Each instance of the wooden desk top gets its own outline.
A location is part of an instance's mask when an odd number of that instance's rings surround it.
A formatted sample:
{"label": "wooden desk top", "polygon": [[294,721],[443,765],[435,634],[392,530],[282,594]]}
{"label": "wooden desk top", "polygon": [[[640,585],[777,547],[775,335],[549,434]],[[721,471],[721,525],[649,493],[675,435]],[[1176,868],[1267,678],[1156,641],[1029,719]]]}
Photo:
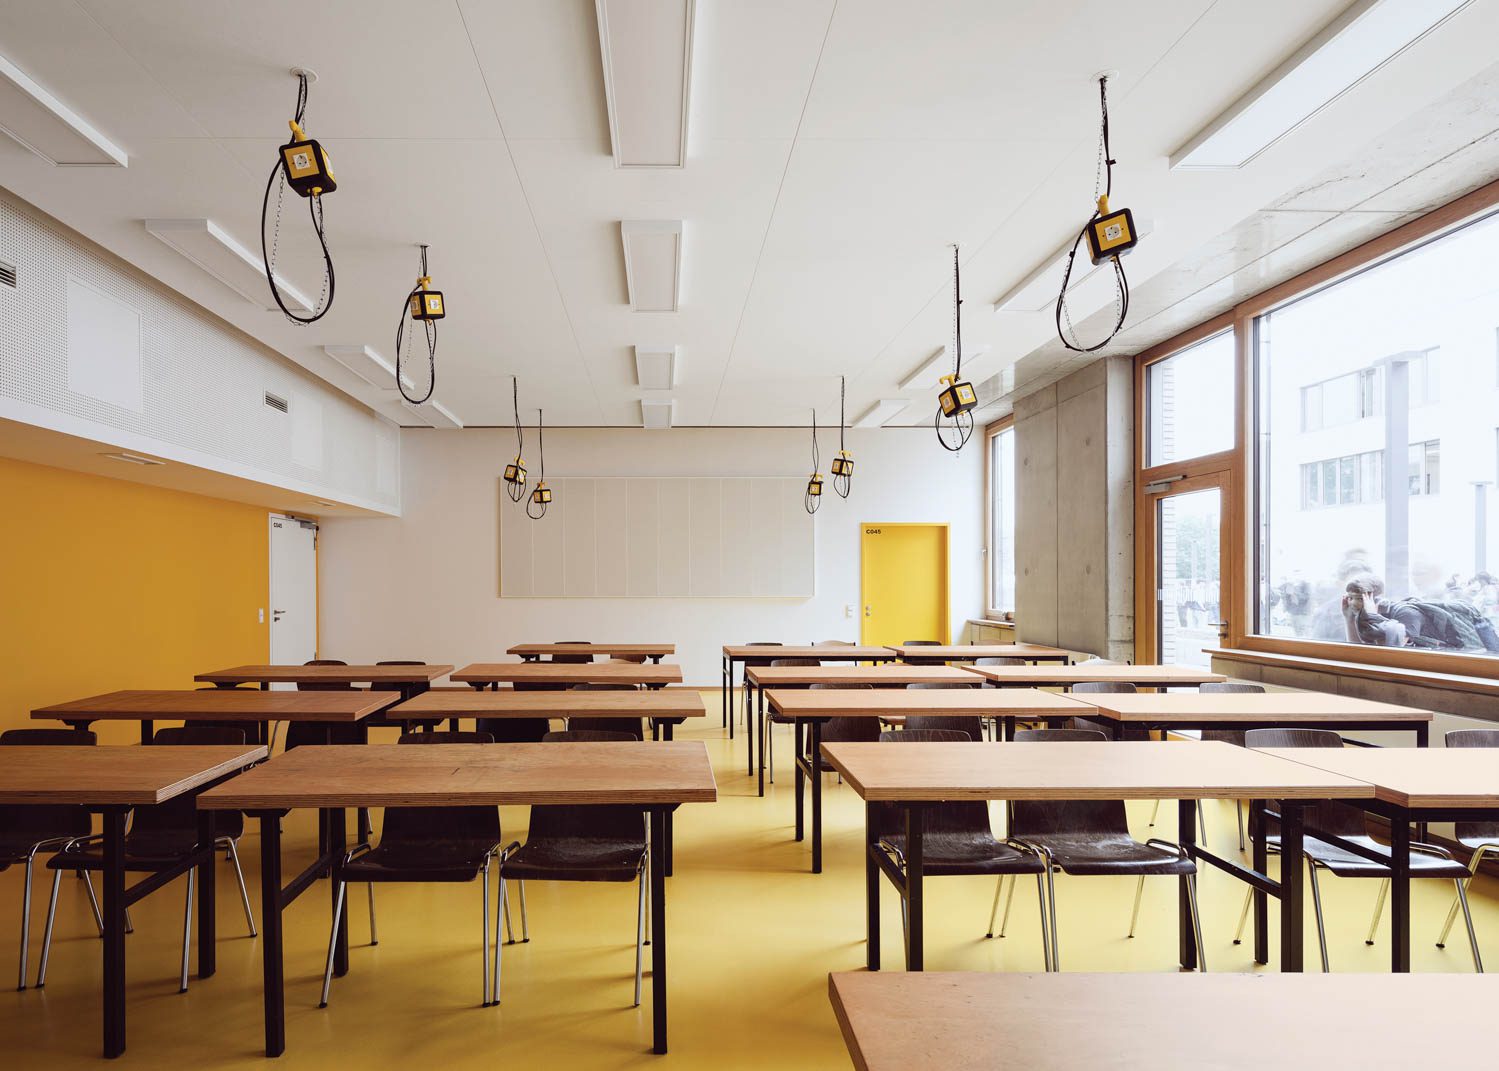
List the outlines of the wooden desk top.
{"label": "wooden desk top", "polygon": [[143,805],[163,802],[266,757],[266,746],[212,745],[187,745],[179,746],[7,746],[0,757],[0,803],[115,805]]}
{"label": "wooden desk top", "polygon": [[939,743],[823,743],[822,752],[865,801],[1137,799],[1290,798],[1297,799],[1370,798],[1375,788],[1360,780],[1222,742],[1079,742],[982,744],[973,742]]}
{"label": "wooden desk top", "polygon": [[477,691],[470,689],[459,691],[427,692],[395,707],[392,716],[413,718],[417,716],[515,718],[560,717],[683,718],[704,716],[706,712],[701,693],[692,688],[663,688],[654,690],[610,691],[585,690],[545,691]]}
{"label": "wooden desk top", "polygon": [[740,660],[750,658],[817,658],[826,661],[891,661],[897,656],[889,647],[824,644],[795,646],[725,645],[722,650],[725,657]]}
{"label": "wooden desk top", "polygon": [[449,665],[403,666],[350,665],[342,666],[267,665],[245,665],[196,675],[193,680],[208,683],[238,684],[271,682],[372,683],[411,683],[435,680],[451,672],[454,667]]}
{"label": "wooden desk top", "polygon": [[247,689],[217,689],[209,690],[123,690],[32,710],[32,718],[47,720],[199,720],[259,722],[264,721],[355,722],[400,700],[398,692],[336,691],[267,691]]}
{"label": "wooden desk top", "polygon": [[1300,748],[1260,749],[1263,753],[1374,784],[1377,799],[1403,807],[1414,808],[1487,809],[1499,808],[1499,749],[1395,748],[1346,747],[1341,749]]}
{"label": "wooden desk top", "polygon": [[1316,692],[1206,693],[1175,692],[1110,695],[1083,693],[1073,698],[1095,708],[1104,717],[1123,722],[1147,722],[1159,724],[1176,720],[1193,723],[1264,721],[1265,725],[1310,725],[1351,721],[1432,721],[1431,712],[1396,705]]}
{"label": "wooden desk top", "polygon": [[324,807],[635,803],[652,804],[716,801],[716,786],[704,744],[699,741],[615,742],[325,746],[301,748],[284,754],[200,796],[200,807],[215,809],[268,809]]}
{"label": "wooden desk top", "polygon": [[767,696],[771,708],[789,716],[879,716],[896,715],[983,716],[987,717],[1017,715],[1088,716],[1094,712],[1092,708],[1061,694],[1033,689],[1004,689],[961,688],[955,689],[858,689],[841,690],[769,689]]}
{"label": "wooden desk top", "polygon": [[1034,665],[1026,666],[962,667],[965,671],[978,674],[995,683],[1032,686],[1059,686],[1090,682],[1117,682],[1148,686],[1191,685],[1227,680],[1226,676],[1201,668],[1182,666],[1089,664],[1066,666]]}
{"label": "wooden desk top", "polygon": [[[1433,1008],[1456,1022],[1486,1022],[1499,985],[1484,978],[1458,974],[1085,974],[857,972],[829,975],[829,996],[856,1071],[913,1071],[924,1067],[954,1071],[1027,1071],[1034,1068],[1253,1071],[1268,1065],[1262,1041],[1274,1040],[1274,1066],[1299,1071],[1344,1067],[1373,1071],[1401,1071],[1431,1063],[1431,1032],[1411,1028],[1411,1015]],[[1226,1010],[1238,1021],[1255,1026],[1256,1038],[1224,1026]],[[1170,1016],[1171,1029],[1149,1029],[1164,1014]]]}
{"label": "wooden desk top", "polygon": [[507,648],[506,654],[513,656],[535,656],[561,654],[585,654],[609,656],[629,656],[662,657],[675,654],[675,644],[601,643],[569,643],[565,644],[545,643],[522,643]]}
{"label": "wooden desk top", "polygon": [[900,646],[889,648],[901,658],[938,658],[950,661],[968,661],[982,657],[1013,657],[1036,661],[1065,662],[1069,657],[1069,651],[1033,644],[1018,643],[1014,644],[918,646]]}
{"label": "wooden desk top", "polygon": [[517,663],[477,663],[466,666],[450,675],[453,681],[482,683],[507,682],[570,684],[589,683],[612,683],[646,685],[680,684],[683,680],[680,666],[672,663],[574,663],[521,662]]}
{"label": "wooden desk top", "polygon": [[848,666],[768,667],[750,666],[745,669],[745,676],[759,685],[770,687],[781,685],[818,683],[894,685],[928,682],[943,682],[972,683],[974,678],[966,669],[946,666],[914,666],[897,663],[874,666]]}

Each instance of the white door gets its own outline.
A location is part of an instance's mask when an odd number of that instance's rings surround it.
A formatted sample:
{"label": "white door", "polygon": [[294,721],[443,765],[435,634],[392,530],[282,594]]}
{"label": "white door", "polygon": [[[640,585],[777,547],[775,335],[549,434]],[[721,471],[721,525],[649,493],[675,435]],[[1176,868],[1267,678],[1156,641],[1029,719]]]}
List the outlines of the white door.
{"label": "white door", "polygon": [[312,522],[273,514],[269,518],[270,621],[269,654],[271,664],[301,664],[316,657],[317,628],[316,527]]}

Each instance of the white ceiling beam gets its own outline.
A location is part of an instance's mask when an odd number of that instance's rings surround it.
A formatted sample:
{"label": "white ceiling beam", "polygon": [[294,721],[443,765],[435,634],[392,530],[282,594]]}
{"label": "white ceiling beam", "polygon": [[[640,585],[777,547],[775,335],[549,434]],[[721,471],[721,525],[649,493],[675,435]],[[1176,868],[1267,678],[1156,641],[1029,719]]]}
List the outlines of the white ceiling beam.
{"label": "white ceiling beam", "polygon": [[4,56],[0,56],[0,130],[24,147],[53,166],[66,167],[128,167],[128,157],[124,151]]}
{"label": "white ceiling beam", "polygon": [[881,399],[854,420],[851,426],[855,428],[868,428],[881,426],[906,408],[911,404],[911,400],[903,398],[895,399]]}
{"label": "white ceiling beam", "polygon": [[[143,221],[147,231],[213,277],[250,302],[268,311],[277,308],[265,272],[264,261],[210,219],[198,218],[176,219],[149,218]],[[283,299],[292,310],[299,313],[311,313],[311,299],[284,279],[278,271],[276,278]]]}
{"label": "white ceiling beam", "polygon": [[612,150],[616,167],[653,169],[685,167],[686,159],[695,0],[595,0],[604,86]]}
{"label": "white ceiling beam", "polygon": [[403,407],[410,412],[416,414],[431,427],[441,429],[460,429],[464,427],[462,421],[434,398],[430,398],[418,406],[402,401]]}

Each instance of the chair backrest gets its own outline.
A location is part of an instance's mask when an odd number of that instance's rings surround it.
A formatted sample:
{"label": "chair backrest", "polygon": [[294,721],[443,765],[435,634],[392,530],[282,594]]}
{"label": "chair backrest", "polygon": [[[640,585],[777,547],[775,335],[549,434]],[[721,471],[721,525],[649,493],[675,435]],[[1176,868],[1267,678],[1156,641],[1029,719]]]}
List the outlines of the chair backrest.
{"label": "chair backrest", "polygon": [[[567,654],[553,653],[549,659],[554,663],[582,664],[594,662],[594,658],[591,653],[573,654]],[[592,641],[553,641],[558,645],[583,645]]]}
{"label": "chair backrest", "polygon": [[[574,805],[532,805],[527,836],[527,846],[562,840],[607,841],[644,849],[645,844],[645,812],[639,807],[618,804]],[[563,733],[548,733],[546,739],[550,742],[564,742],[599,738],[620,739],[624,733],[592,730],[582,733],[571,730]]]}
{"label": "chair backrest", "polygon": [[965,689],[978,687],[983,683],[981,678],[975,676],[973,682],[961,681],[935,681],[911,682],[906,684],[906,689]]}
{"label": "chair backrest", "polygon": [[[405,682],[402,686],[408,696],[412,696],[429,691],[431,686],[430,681]],[[379,666],[424,666],[428,664],[423,661],[416,660],[384,660],[374,663]],[[381,715],[382,719],[387,715]]]}
{"label": "chair backrest", "polygon": [[845,684],[834,682],[815,682],[808,687],[813,690],[874,690],[874,685],[869,683]]}
{"label": "chair backrest", "polygon": [[[353,684],[349,682],[333,682],[298,682],[296,686],[297,690],[314,691],[353,690]],[[344,666],[349,664],[343,660],[333,659],[315,659],[302,663],[306,666]]]}
{"label": "chair backrest", "polygon": [[[980,801],[949,801],[926,807],[925,833],[937,835],[969,835],[992,836],[987,803]],[[882,743],[907,744],[934,742],[969,742],[967,733],[934,729],[916,729],[908,728],[912,719],[908,719],[906,730],[882,732],[878,738]],[[881,839],[894,835],[903,836],[905,832],[905,811],[890,803],[877,803],[873,809],[872,819],[876,838]]]}
{"label": "chair backrest", "polygon": [[[1246,746],[1253,748],[1341,748],[1345,745],[1339,733],[1329,730],[1302,728],[1266,728],[1250,730],[1245,733]],[[1363,811],[1350,805],[1324,800],[1307,809],[1304,820],[1307,832],[1320,831],[1339,836],[1362,836],[1367,830]]]}
{"label": "chair backrest", "polygon": [[820,726],[820,739],[823,743],[846,742],[877,742],[880,735],[879,718],[864,716],[831,717]]}
{"label": "chair backrest", "polygon": [[1266,690],[1262,685],[1243,682],[1226,681],[1222,682],[1206,682],[1199,684],[1199,693],[1238,694],[1247,694],[1262,693]]}
{"label": "chair backrest", "polygon": [[419,660],[382,660],[376,662],[375,665],[382,666],[424,666],[428,664],[423,661]]}
{"label": "chair backrest", "polygon": [[911,715],[906,717],[904,731],[918,733],[941,732],[954,735],[960,734],[969,741],[983,741],[982,719],[976,716],[920,715]]}
{"label": "chair backrest", "polygon": [[[44,804],[2,804],[0,808],[0,829],[16,833],[33,833],[38,841],[58,836],[83,837],[91,832],[90,813],[83,806]],[[0,746],[94,746],[97,742],[96,732],[52,727],[15,728],[0,733]]]}
{"label": "chair backrest", "polygon": [[[381,845],[410,845],[418,849],[445,842],[462,841],[483,841],[497,846],[501,840],[501,828],[498,807],[491,805],[456,805],[435,807],[385,807],[381,834]],[[437,742],[424,739],[429,736],[488,736],[487,733],[455,733],[446,734],[432,733],[408,733],[401,736],[398,745],[407,746]],[[492,742],[484,740],[472,741],[442,741],[443,742]]]}
{"label": "chair backrest", "polygon": [[402,733],[398,740],[398,744],[490,744],[495,742],[492,734],[482,731],[469,731],[453,730],[435,731]]}
{"label": "chair backrest", "polygon": [[[743,664],[747,667],[760,667],[772,665],[772,658],[751,657],[743,659]],[[781,641],[752,641],[744,646],[759,647],[774,647],[785,646]]]}
{"label": "chair backrest", "polygon": [[604,730],[584,730],[570,729],[565,731],[554,731],[544,734],[543,741],[551,742],[633,742],[641,738],[628,732]]}
{"label": "chair backrest", "polygon": [[974,660],[973,665],[978,666],[1019,666],[1025,664],[1025,658],[1005,656],[983,656]]}
{"label": "chair backrest", "polygon": [[772,667],[816,667],[821,665],[820,659],[797,657],[795,658],[774,658],[769,660],[768,665]]}
{"label": "chair backrest", "polygon": [[825,640],[821,641],[817,641],[813,646],[857,646],[853,641],[837,640]]}
{"label": "chair backrest", "polygon": [[[944,659],[904,656],[903,661],[909,665],[945,665]],[[904,640],[902,646],[908,647],[933,646],[941,646],[940,641],[928,639]]]}
{"label": "chair backrest", "polygon": [[[567,732],[604,733],[611,737],[622,737],[638,741],[646,739],[643,719],[636,719],[593,717],[568,717],[567,722]],[[556,734],[548,733],[547,739]]]}
{"label": "chair backrest", "polygon": [[[1124,800],[1079,800],[1047,801],[1015,801],[1012,806],[1011,836],[1022,840],[1029,836],[1042,837],[1049,834],[1062,834],[1103,836],[1130,835]],[[1108,740],[1100,730],[1074,729],[1018,729],[1014,735],[1015,742],[1075,742]]]}
{"label": "chair backrest", "polygon": [[617,691],[634,691],[639,690],[637,685],[625,683],[591,682],[585,682],[572,685],[570,690]]}
{"label": "chair backrest", "polygon": [[[131,836],[146,834],[180,834],[197,831],[196,792],[189,792],[160,804],[135,808],[130,827]],[[181,727],[169,727],[156,730],[152,738],[152,746],[226,745],[243,745],[247,742],[245,728],[189,724]],[[237,838],[243,833],[243,813],[236,811],[221,811],[216,813],[215,824],[216,835]]]}
{"label": "chair backrest", "polygon": [[550,720],[544,716],[535,718],[476,718],[476,730],[490,736],[494,743],[525,743],[541,741],[550,730]]}
{"label": "chair backrest", "polygon": [[[1444,743],[1447,748],[1490,748],[1499,749],[1499,730],[1452,730],[1445,734]],[[1460,821],[1455,824],[1455,834],[1461,840],[1478,840],[1499,843],[1499,822],[1487,821]]]}
{"label": "chair backrest", "polygon": [[923,639],[909,640],[902,641],[902,646],[942,646],[941,642],[933,639]]}
{"label": "chair backrest", "polygon": [[1072,685],[1070,690],[1075,693],[1110,694],[1130,694],[1138,691],[1135,685],[1121,682],[1103,681],[1095,682],[1081,682]]}

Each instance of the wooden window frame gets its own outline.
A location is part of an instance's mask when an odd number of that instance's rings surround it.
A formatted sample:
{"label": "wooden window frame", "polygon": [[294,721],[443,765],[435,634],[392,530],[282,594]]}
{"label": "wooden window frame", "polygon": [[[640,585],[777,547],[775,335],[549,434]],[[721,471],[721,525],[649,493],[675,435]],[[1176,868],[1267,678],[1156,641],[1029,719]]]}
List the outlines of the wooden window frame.
{"label": "wooden window frame", "polygon": [[1014,427],[1014,416],[1010,414],[985,425],[983,458],[984,506],[984,567],[983,571],[985,618],[992,621],[1002,621],[1004,612],[1014,613],[1016,607],[1000,608],[991,605],[994,588],[993,578],[995,554],[995,542],[993,526],[992,466],[993,439],[999,434]]}
{"label": "wooden window frame", "polygon": [[[1154,497],[1142,492],[1145,485],[1172,476],[1186,480],[1211,474],[1224,474],[1232,491],[1226,510],[1228,560],[1225,573],[1228,631],[1227,646],[1238,650],[1440,673],[1499,678],[1499,658],[1257,635],[1252,631],[1257,602],[1255,569],[1257,500],[1256,459],[1249,447],[1257,417],[1255,366],[1251,352],[1256,317],[1339,282],[1499,209],[1499,181],[1495,181],[1253,296],[1225,312],[1135,355],[1135,376],[1136,656],[1141,662],[1153,657],[1154,631],[1142,626],[1155,618],[1152,591],[1153,561],[1144,561],[1144,553],[1154,541],[1140,538],[1154,522]],[[1234,331],[1236,400],[1234,447],[1222,453],[1146,468],[1145,378],[1148,367],[1228,329]]]}

